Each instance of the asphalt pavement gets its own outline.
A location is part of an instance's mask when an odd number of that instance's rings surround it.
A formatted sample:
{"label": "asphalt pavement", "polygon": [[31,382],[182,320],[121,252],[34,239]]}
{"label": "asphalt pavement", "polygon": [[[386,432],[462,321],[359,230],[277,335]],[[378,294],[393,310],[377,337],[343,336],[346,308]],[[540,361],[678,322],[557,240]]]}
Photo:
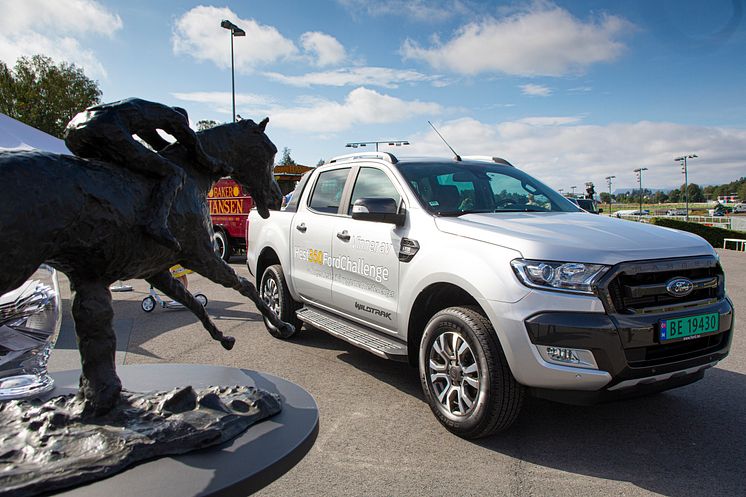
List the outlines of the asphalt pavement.
{"label": "asphalt pavement", "polygon": [[[317,330],[304,330],[295,338],[284,342],[269,336],[254,305],[233,290],[222,288],[197,275],[189,275],[190,292],[202,291],[209,298],[208,311],[220,330],[237,338],[235,349],[227,351],[214,341],[188,311],[157,309],[147,315],[139,305],[148,292],[145,281],[130,281],[133,292],[113,293],[118,364],[163,363],[213,364],[258,370],[278,375],[303,387],[315,397],[320,410],[320,431],[314,447],[295,468],[257,494],[265,496],[549,496],[556,497],[610,495],[639,496],[662,495],[678,497],[746,496],[746,336],[742,319],[737,321],[731,354],[698,383],[645,398],[589,407],[574,407],[530,398],[515,425],[506,432],[475,442],[461,440],[440,427],[423,398],[416,370],[408,365],[384,360]],[[79,367],[70,309],[69,286],[63,276],[64,317],[62,331],[49,363],[52,371]],[[728,290],[739,317],[746,308],[746,253],[719,250],[726,273]],[[234,257],[232,265],[239,273],[248,276],[243,258]]]}

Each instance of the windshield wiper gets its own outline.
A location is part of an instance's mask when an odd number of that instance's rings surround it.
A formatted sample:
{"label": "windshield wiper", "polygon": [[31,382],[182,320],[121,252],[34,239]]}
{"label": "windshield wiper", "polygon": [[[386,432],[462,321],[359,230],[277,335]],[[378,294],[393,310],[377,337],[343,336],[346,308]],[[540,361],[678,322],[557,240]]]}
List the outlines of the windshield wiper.
{"label": "windshield wiper", "polygon": [[442,217],[456,217],[467,214],[484,213],[490,213],[493,211],[481,209],[479,210],[475,209],[472,209],[474,210],[452,211],[438,212],[438,215]]}
{"label": "windshield wiper", "polygon": [[491,212],[499,213],[497,212],[507,212],[511,213],[516,212],[550,212],[546,209],[540,208],[525,208],[521,209],[497,209]]}

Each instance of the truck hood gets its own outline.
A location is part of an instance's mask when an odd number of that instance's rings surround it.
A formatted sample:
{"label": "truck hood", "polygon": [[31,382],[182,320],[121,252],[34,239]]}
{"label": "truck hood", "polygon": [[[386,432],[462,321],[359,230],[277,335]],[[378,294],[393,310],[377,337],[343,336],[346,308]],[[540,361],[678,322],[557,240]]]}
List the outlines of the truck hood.
{"label": "truck hood", "polygon": [[474,239],[517,250],[527,259],[594,263],[611,265],[626,261],[709,255],[716,255],[714,249],[701,237],[682,231],[631,221],[584,213],[552,212],[539,213],[522,212],[512,213],[469,214],[458,217],[436,217],[436,225],[442,232]]}

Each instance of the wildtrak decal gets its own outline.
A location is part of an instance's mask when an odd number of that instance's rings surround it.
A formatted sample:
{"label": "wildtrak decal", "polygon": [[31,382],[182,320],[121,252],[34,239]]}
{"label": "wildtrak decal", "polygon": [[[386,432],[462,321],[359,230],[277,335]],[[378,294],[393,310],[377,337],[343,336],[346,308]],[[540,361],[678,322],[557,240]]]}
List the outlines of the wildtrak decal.
{"label": "wildtrak decal", "polygon": [[370,313],[375,315],[384,317],[391,320],[391,312],[382,311],[382,310],[360,303],[356,301],[355,304],[355,308],[362,311]]}

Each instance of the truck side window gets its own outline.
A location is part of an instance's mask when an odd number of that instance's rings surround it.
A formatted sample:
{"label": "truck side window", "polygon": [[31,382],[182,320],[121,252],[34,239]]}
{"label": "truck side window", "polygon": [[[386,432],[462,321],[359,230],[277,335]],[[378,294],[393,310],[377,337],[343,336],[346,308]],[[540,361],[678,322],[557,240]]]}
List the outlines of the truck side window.
{"label": "truck side window", "polygon": [[324,213],[337,213],[338,211],[346,180],[350,170],[349,168],[343,168],[320,173],[315,185],[313,192],[308,205],[313,210]]}
{"label": "truck side window", "polygon": [[357,199],[369,197],[386,198],[392,198],[399,204],[401,196],[383,171],[375,168],[365,167],[360,169],[351,198],[351,203],[347,207],[347,213],[351,214],[352,205]]}

